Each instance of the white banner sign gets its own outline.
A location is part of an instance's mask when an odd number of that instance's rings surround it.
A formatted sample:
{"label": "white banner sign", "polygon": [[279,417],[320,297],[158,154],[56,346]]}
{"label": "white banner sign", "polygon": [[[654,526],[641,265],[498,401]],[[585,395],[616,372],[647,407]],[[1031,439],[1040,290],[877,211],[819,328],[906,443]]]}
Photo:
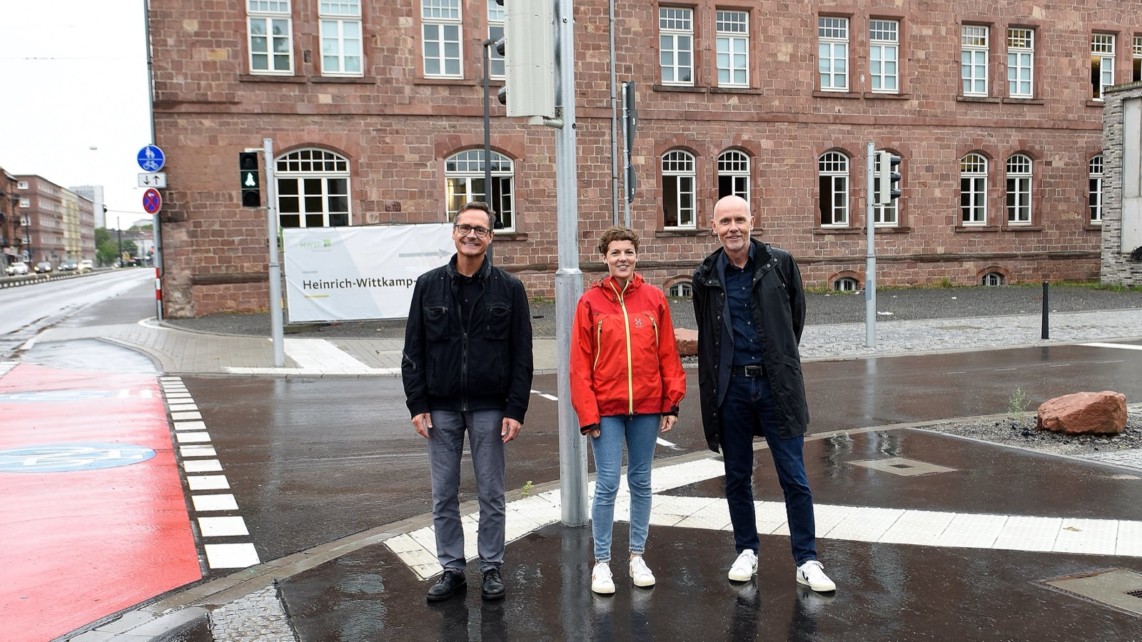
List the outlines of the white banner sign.
{"label": "white banner sign", "polygon": [[288,228],[283,230],[288,322],[348,320],[407,317],[414,285],[418,276],[447,262],[455,252],[451,223],[390,226],[312,228]]}

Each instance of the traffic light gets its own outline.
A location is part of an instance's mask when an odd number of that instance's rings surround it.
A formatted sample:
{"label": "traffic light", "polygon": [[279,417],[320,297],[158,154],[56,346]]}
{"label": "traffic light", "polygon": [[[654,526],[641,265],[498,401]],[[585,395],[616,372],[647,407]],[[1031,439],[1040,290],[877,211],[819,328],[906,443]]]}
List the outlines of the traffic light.
{"label": "traffic light", "polygon": [[239,154],[241,202],[243,207],[261,207],[261,195],[260,178],[258,164],[258,152],[243,151]]}
{"label": "traffic light", "polygon": [[901,197],[900,185],[901,175],[898,170],[902,158],[884,150],[878,152],[879,177],[876,202],[880,205],[890,205],[893,199]]}
{"label": "traffic light", "polygon": [[508,117],[536,117],[555,118],[555,19],[553,2],[528,0],[495,0],[505,8],[504,35],[495,45],[496,51],[504,57],[505,83],[496,96],[500,103],[506,105]]}

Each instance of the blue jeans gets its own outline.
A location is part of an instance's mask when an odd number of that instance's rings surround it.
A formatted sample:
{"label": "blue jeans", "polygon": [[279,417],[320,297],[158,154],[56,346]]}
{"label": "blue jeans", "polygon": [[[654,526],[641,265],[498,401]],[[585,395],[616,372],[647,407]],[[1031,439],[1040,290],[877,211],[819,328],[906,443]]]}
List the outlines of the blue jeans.
{"label": "blue jeans", "polygon": [[627,479],[631,497],[629,550],[632,554],[643,555],[648,534],[651,505],[651,472],[661,415],[657,414],[603,416],[600,421],[600,436],[591,439],[596,471],[596,482],[591,515],[595,558],[597,562],[610,561],[615,499],[618,491],[621,474],[624,441],[627,447],[628,468]]}
{"label": "blue jeans", "polygon": [[503,411],[494,410],[465,412],[441,411],[431,411],[433,429],[429,431],[429,453],[431,473],[434,526],[438,560],[443,568],[463,572],[466,565],[463,530],[458,497],[465,432],[469,435],[472,462],[476,480],[478,502],[480,507],[477,544],[481,572],[501,566],[505,547],[505,493],[504,484],[505,462],[501,432]]}
{"label": "blue jeans", "polygon": [[757,528],[752,483],[754,463],[753,438],[758,424],[767,442],[784,496],[793,557],[798,565],[816,558],[813,503],[803,459],[804,436],[781,438],[772,393],[767,377],[732,376],[721,409],[720,443],[725,467],[725,492],[734,533],[735,546],[738,554],[747,548],[758,552],[760,543]]}

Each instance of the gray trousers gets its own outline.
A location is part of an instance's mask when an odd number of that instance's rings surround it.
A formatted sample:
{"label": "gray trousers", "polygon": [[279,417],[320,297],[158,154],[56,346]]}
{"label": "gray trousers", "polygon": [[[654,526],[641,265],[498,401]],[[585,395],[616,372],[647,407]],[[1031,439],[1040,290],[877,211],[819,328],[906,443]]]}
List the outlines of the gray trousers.
{"label": "gray trousers", "polygon": [[469,436],[471,456],[476,479],[478,500],[480,511],[477,544],[481,572],[501,567],[505,546],[504,446],[501,436],[503,411],[488,410],[469,412],[431,411],[432,428],[429,432],[429,454],[430,458],[434,525],[438,560],[444,569],[463,571],[466,565],[463,528],[459,508],[459,486],[465,431]]}

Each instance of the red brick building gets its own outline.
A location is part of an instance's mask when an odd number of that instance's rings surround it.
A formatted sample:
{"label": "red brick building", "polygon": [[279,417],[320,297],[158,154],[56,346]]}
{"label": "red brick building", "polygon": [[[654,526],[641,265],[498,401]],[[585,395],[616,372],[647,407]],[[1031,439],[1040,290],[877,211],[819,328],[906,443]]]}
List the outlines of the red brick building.
{"label": "red brick building", "polygon": [[55,270],[65,260],[95,259],[94,229],[94,206],[91,200],[36,175],[17,175],[16,180],[16,193],[18,197],[18,213],[21,219],[20,236],[20,251],[32,267],[37,262],[48,261]]}
{"label": "red brick building", "polygon": [[[685,283],[698,260],[717,246],[708,229],[713,203],[722,194],[739,193],[751,200],[758,236],[794,252],[808,287],[860,287],[865,279],[866,143],[902,156],[903,198],[875,212],[879,284],[968,284],[1098,278],[1100,249],[1102,87],[1139,79],[1142,50],[1142,3],[1109,0],[846,2],[669,2],[615,0],[615,70],[618,81],[636,81],[639,121],[633,156],[639,187],[631,224],[643,236],[639,270],[664,289]],[[491,200],[501,213],[495,260],[523,277],[533,295],[552,295],[556,262],[554,132],[510,118],[493,99],[491,197],[484,195],[481,42],[502,32],[502,9],[492,0],[151,0],[150,14],[154,69],[156,143],[166,151],[169,182],[161,215],[166,315],[183,316],[265,308],[268,296],[265,212],[239,206],[237,154],[273,139],[282,226],[362,225],[445,221],[461,202],[474,197]],[[594,239],[624,208],[613,200],[608,4],[607,0],[574,0],[581,265],[588,280],[599,276]],[[502,78],[502,63],[493,60],[493,78]]]}

